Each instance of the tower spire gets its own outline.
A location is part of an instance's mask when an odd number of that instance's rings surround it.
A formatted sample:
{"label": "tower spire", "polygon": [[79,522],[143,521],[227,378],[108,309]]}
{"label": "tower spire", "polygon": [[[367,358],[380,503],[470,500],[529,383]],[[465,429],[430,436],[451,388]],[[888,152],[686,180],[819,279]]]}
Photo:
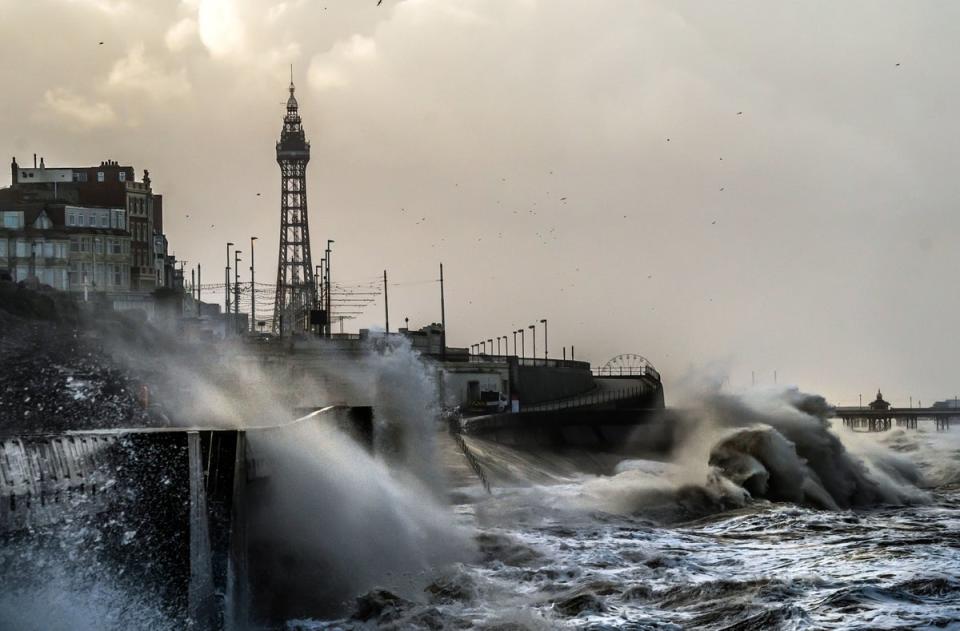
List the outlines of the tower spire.
{"label": "tower spire", "polygon": [[280,138],[276,146],[276,157],[281,170],[281,207],[280,238],[273,329],[282,335],[294,331],[307,331],[310,327],[310,312],[315,308],[316,292],[310,247],[305,172],[310,156],[310,143],[306,140],[295,96],[291,64],[290,96],[287,103],[286,114]]}

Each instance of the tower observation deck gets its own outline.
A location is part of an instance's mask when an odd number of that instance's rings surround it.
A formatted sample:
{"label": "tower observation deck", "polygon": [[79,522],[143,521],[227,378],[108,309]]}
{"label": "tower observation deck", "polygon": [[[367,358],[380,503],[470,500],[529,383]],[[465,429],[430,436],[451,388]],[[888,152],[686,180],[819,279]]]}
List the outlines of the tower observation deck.
{"label": "tower observation deck", "polygon": [[307,331],[310,326],[310,311],[315,307],[315,289],[313,268],[311,258],[306,187],[306,167],[310,157],[310,143],[306,140],[299,113],[291,71],[291,81],[281,136],[276,145],[277,160],[281,171],[281,212],[279,254],[273,327],[274,332],[282,335],[293,331]]}

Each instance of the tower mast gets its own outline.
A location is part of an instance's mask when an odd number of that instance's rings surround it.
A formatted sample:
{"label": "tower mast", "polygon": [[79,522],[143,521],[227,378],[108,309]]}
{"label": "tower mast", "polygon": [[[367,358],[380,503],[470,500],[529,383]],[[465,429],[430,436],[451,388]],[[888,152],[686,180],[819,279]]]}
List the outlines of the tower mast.
{"label": "tower mast", "polygon": [[306,140],[298,109],[291,65],[291,79],[288,98],[281,136],[276,145],[277,160],[281,171],[281,212],[279,254],[273,327],[274,332],[283,335],[296,331],[307,331],[310,327],[310,311],[315,305],[315,290],[313,268],[311,261],[306,188],[306,167],[310,157],[310,143]]}

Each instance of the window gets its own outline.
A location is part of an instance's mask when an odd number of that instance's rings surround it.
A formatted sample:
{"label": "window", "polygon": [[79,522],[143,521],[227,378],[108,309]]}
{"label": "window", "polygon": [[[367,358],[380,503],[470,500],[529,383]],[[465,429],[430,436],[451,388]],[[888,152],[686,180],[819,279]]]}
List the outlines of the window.
{"label": "window", "polygon": [[67,226],[72,226],[76,225],[76,215],[72,213],[68,215]]}
{"label": "window", "polygon": [[15,211],[9,211],[4,213],[3,214],[3,227],[15,229],[22,227],[22,213]]}
{"label": "window", "polygon": [[[47,242],[42,244],[42,250],[44,258],[54,258],[54,244]],[[52,283],[47,283],[52,285]]]}
{"label": "window", "polygon": [[124,182],[126,179],[126,172],[124,171],[120,171],[119,174],[119,180],[120,182]]}
{"label": "window", "polygon": [[87,238],[82,238],[81,241],[81,251],[84,252],[88,252],[90,249],[89,243],[89,239]]}
{"label": "window", "polygon": [[88,182],[88,176],[86,172],[75,171],[73,174],[73,182]]}
{"label": "window", "polygon": [[7,240],[5,239],[0,238],[0,257],[6,257],[7,255]]}
{"label": "window", "polygon": [[105,214],[100,216],[100,224],[102,228],[106,228],[109,227],[109,220],[108,215]]}
{"label": "window", "polygon": [[111,254],[122,254],[122,249],[121,244],[119,240],[112,241]]}
{"label": "window", "polygon": [[78,239],[71,239],[70,246],[70,251],[73,252],[79,252],[80,250],[80,243]]}
{"label": "window", "polygon": [[100,182],[104,182],[105,180],[105,176],[104,172],[100,171],[97,174],[97,181]]}
{"label": "window", "polygon": [[95,251],[98,255],[103,253],[103,244],[101,240],[99,239],[94,239]]}
{"label": "window", "polygon": [[26,257],[30,256],[30,250],[29,245],[26,241],[22,240],[18,240],[16,243],[16,257]]}

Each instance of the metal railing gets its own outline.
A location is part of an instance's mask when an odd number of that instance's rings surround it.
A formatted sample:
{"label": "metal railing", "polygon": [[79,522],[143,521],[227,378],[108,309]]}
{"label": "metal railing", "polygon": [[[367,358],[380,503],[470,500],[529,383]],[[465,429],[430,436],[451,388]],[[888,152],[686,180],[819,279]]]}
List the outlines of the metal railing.
{"label": "metal railing", "polygon": [[624,390],[601,391],[585,395],[580,395],[575,397],[542,403],[522,406],[520,412],[537,411],[550,411],[612,403],[642,396],[645,389],[641,385]]}
{"label": "metal railing", "polygon": [[524,367],[538,366],[539,367],[552,367],[556,368],[561,367],[589,369],[590,365],[588,362],[573,360],[538,358],[522,358],[515,355],[491,354],[480,353],[478,354],[470,354],[468,361],[472,363],[499,362],[505,362],[516,361],[517,365]]}
{"label": "metal railing", "polygon": [[653,366],[647,365],[645,366],[630,368],[619,367],[615,368],[597,368],[592,370],[593,375],[597,377],[619,377],[642,376],[651,376],[660,382],[660,374]]}

